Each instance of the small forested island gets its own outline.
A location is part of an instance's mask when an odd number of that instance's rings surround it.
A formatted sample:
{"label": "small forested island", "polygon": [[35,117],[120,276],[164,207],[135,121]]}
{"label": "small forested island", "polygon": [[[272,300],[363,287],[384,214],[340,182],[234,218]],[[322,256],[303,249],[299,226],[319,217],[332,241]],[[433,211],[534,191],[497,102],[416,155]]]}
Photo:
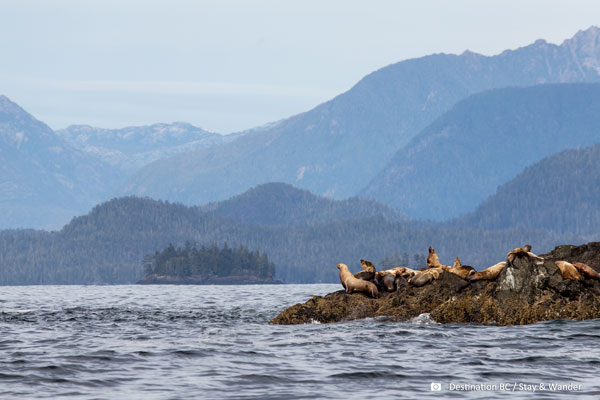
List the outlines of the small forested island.
{"label": "small forested island", "polygon": [[147,255],[144,259],[144,271],[146,275],[138,284],[273,284],[281,282],[274,279],[275,265],[269,259],[267,255],[256,250],[252,251],[242,245],[230,247],[225,242],[222,248],[215,244],[199,247],[188,242],[182,247],[175,247],[171,244],[162,251],[156,251],[154,255]]}

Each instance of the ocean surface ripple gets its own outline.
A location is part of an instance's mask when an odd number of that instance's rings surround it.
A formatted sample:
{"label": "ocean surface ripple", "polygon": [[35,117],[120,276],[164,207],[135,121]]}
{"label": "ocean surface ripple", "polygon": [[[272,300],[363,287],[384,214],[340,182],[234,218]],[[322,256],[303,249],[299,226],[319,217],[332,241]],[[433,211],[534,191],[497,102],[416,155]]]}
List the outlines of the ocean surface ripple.
{"label": "ocean surface ripple", "polygon": [[269,321],[287,306],[340,289],[339,285],[276,285],[272,286],[22,286],[0,288],[0,398],[165,399],[254,399],[442,398],[600,398],[600,320],[577,322],[560,320],[524,326],[505,327],[465,324],[436,324],[426,314],[406,322],[393,322],[382,319],[290,326],[269,325]]}

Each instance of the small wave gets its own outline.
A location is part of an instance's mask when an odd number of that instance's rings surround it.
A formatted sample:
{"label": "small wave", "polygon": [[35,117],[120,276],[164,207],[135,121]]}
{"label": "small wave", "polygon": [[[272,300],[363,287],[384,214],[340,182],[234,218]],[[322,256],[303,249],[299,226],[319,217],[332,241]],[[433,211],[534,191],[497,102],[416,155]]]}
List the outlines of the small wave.
{"label": "small wave", "polygon": [[192,358],[199,357],[205,357],[209,355],[207,352],[199,350],[175,350],[177,351],[172,351],[171,354],[172,354],[179,357],[188,357]]}
{"label": "small wave", "polygon": [[2,309],[1,311],[0,309],[0,313],[13,314],[23,314],[30,313],[36,311],[33,309]]}
{"label": "small wave", "polygon": [[392,332],[392,335],[399,336],[412,336],[416,333],[411,331],[405,330],[400,330]]}
{"label": "small wave", "polygon": [[339,373],[330,375],[331,378],[337,378],[354,380],[367,379],[378,379],[376,378],[385,379],[407,378],[411,376],[409,375],[401,374],[384,371],[356,371],[358,372],[353,372]]}
{"label": "small wave", "polygon": [[260,374],[247,374],[243,375],[238,375],[237,378],[243,381],[249,381],[253,383],[273,383],[278,384],[295,382],[293,379],[281,376]]}
{"label": "small wave", "polygon": [[430,318],[430,313],[424,313],[407,321],[410,323],[420,325],[441,325]]}
{"label": "small wave", "polygon": [[12,374],[4,373],[0,372],[0,380],[18,380],[23,378],[23,376],[21,375]]}

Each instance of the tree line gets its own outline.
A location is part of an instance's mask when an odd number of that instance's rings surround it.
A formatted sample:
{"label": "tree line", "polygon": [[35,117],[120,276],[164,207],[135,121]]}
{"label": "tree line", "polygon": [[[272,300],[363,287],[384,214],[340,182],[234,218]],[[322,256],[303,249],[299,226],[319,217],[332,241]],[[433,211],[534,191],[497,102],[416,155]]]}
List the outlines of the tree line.
{"label": "tree line", "polygon": [[184,246],[176,247],[171,244],[161,251],[157,251],[152,255],[145,255],[144,260],[144,272],[147,276],[152,274],[185,277],[194,276],[213,277],[244,276],[253,276],[259,278],[273,278],[275,271],[275,266],[269,259],[265,252],[261,253],[257,250],[252,251],[242,245],[231,247],[225,242],[222,248],[215,243],[207,246],[198,246],[195,242],[192,246],[188,240]]}
{"label": "tree line", "polygon": [[0,231],[0,284],[117,284],[134,283],[144,277],[144,256],[162,252],[172,243],[175,250],[178,246],[184,249],[186,241],[198,244],[198,251],[204,246],[211,247],[213,243],[227,242],[232,249],[242,247],[268,254],[269,261],[275,264],[274,278],[289,283],[338,282],[336,263],[346,263],[352,271],[360,270],[360,258],[370,260],[380,269],[387,262],[419,268],[424,267],[428,245],[435,247],[443,264],[451,264],[455,256],[460,256],[463,263],[478,268],[485,268],[503,259],[509,250],[530,242],[538,255],[560,244],[577,244],[589,241],[544,230],[521,228],[486,230],[470,227],[456,227],[412,221],[391,221],[381,217],[369,217],[332,221],[304,226],[259,226],[204,212],[197,208],[143,198],[126,197],[109,201],[94,208],[89,214],[75,218],[60,231],[52,232],[24,230]]}

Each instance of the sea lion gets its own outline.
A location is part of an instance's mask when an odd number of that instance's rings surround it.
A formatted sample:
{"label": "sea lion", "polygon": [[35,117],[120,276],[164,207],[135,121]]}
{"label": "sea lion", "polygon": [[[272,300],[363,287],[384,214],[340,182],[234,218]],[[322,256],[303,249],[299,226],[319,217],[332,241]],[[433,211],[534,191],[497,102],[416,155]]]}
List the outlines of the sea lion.
{"label": "sea lion", "polygon": [[566,261],[555,261],[555,263],[560,270],[562,275],[563,279],[575,280],[579,281],[584,280],[582,276],[574,265]]}
{"label": "sea lion", "polygon": [[394,282],[395,290],[397,290],[401,287],[407,286],[409,280],[418,272],[408,267],[399,267],[395,268],[396,272],[396,276]]}
{"label": "sea lion", "polygon": [[368,281],[372,281],[375,277],[376,270],[374,265],[369,261],[361,259],[360,261],[361,263],[361,267],[363,271],[358,272],[353,275],[355,278],[364,280]]}
{"label": "sea lion", "polygon": [[360,292],[368,293],[374,298],[379,297],[379,293],[374,283],[364,280],[356,278],[349,271],[347,265],[343,264],[337,264],[337,267],[340,271],[340,280],[347,293]]}
{"label": "sea lion", "polygon": [[391,269],[385,270],[392,273],[396,272],[395,273],[397,277],[399,277],[410,278],[410,277],[415,275],[416,271],[413,269],[406,267],[397,267]]}
{"label": "sea lion", "polygon": [[396,268],[396,276],[400,278],[405,278],[407,279],[413,276],[418,272],[414,270],[414,269],[406,267],[400,267]]}
{"label": "sea lion", "polygon": [[471,275],[466,278],[468,281],[489,280],[493,280],[497,278],[501,272],[507,265],[507,261],[502,261],[488,268],[481,271],[478,271]]}
{"label": "sea lion", "polygon": [[397,290],[398,284],[396,279],[403,279],[407,280],[416,274],[415,270],[405,267],[396,267],[389,269],[385,270],[376,272],[374,281],[378,288],[384,288],[389,292]]}
{"label": "sea lion", "polygon": [[435,249],[430,246],[428,250],[427,264],[428,268],[440,268],[440,267],[446,270],[450,268],[449,267],[440,263],[438,256],[435,250]]}
{"label": "sea lion", "polygon": [[460,260],[457,256],[452,267],[448,269],[448,271],[457,275],[464,279],[465,279],[469,276],[474,274],[476,272],[473,267],[465,265],[462,265]]}
{"label": "sea lion", "polygon": [[423,286],[431,281],[439,279],[440,274],[445,270],[441,267],[437,267],[433,268],[429,268],[425,270],[421,271],[416,271],[415,275],[411,277],[408,281],[413,286],[419,287]]}
{"label": "sea lion", "polygon": [[577,262],[573,262],[572,264],[585,279],[591,279],[600,280],[600,274],[594,270],[594,269],[587,265],[583,263]]}
{"label": "sea lion", "polygon": [[528,256],[533,259],[535,263],[539,265],[539,264],[543,263],[544,259],[538,256],[531,252],[531,245],[528,244],[520,248],[516,248],[512,250],[507,254],[506,259],[509,264],[513,264],[514,260],[518,257],[519,258],[526,256]]}
{"label": "sea lion", "polygon": [[396,275],[396,274],[405,275],[410,275],[410,274],[415,272],[415,271],[409,268],[405,267],[393,267],[395,268],[386,269],[388,270],[378,271],[379,272],[386,273]]}
{"label": "sea lion", "polygon": [[375,277],[375,283],[380,287],[384,289],[388,292],[394,292],[396,289],[395,283],[396,275],[396,270],[387,270],[385,271],[380,271],[376,272]]}
{"label": "sea lion", "polygon": [[416,271],[412,269],[404,267],[402,267],[398,269],[396,273],[396,277],[394,281],[394,285],[397,291],[401,287],[405,287],[408,283],[408,282],[416,273]]}

